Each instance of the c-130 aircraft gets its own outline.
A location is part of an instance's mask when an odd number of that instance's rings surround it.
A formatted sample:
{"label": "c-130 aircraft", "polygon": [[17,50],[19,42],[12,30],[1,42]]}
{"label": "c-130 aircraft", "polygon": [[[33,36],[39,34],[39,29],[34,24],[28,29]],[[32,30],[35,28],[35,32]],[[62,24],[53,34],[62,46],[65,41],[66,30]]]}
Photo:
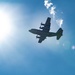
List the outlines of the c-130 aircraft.
{"label": "c-130 aircraft", "polygon": [[52,18],[48,17],[46,23],[44,24],[41,23],[41,25],[44,27],[38,27],[43,30],[33,29],[29,30],[29,32],[30,32],[37,35],[36,38],[40,38],[39,39],[38,43],[40,43],[46,39],[46,37],[51,37],[56,36],[56,38],[58,41],[63,34],[63,32],[62,28],[59,28],[57,32],[50,32],[49,33],[51,24],[50,21],[51,23],[51,19]]}

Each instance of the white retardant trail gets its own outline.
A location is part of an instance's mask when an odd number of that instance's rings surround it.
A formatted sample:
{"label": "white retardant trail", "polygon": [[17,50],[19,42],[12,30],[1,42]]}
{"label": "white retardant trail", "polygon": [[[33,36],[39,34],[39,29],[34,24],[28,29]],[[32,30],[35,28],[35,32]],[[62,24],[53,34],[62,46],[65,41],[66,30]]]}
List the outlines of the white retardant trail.
{"label": "white retardant trail", "polygon": [[61,27],[63,23],[63,19],[60,19],[56,20],[56,22],[59,26],[60,27]]}
{"label": "white retardant trail", "polygon": [[44,5],[47,9],[49,12],[51,16],[52,14],[52,17],[56,22],[59,27],[61,27],[63,23],[63,19],[58,18],[58,19],[55,17],[59,15],[56,15],[57,11],[56,13],[56,8],[52,2],[50,1],[52,0],[48,1],[50,0],[44,0]]}
{"label": "white retardant trail", "polygon": [[50,2],[49,4],[48,0],[45,0],[44,2],[44,6],[45,5],[47,9],[51,7],[51,6],[54,4]]}
{"label": "white retardant trail", "polygon": [[54,17],[56,13],[55,10],[56,8],[51,1],[49,3],[49,0],[45,0],[44,2],[44,6],[49,10],[50,14]]}
{"label": "white retardant trail", "polygon": [[56,7],[54,6],[53,5],[49,11],[50,13],[53,17],[54,19],[56,14],[55,8],[56,10]]}

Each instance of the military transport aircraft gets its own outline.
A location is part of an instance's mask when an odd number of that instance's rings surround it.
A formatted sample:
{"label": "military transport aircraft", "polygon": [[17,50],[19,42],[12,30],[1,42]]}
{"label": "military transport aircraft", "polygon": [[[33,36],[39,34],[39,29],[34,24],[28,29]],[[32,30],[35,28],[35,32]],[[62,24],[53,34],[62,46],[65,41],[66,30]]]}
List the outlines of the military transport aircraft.
{"label": "military transport aircraft", "polygon": [[58,41],[63,34],[63,32],[62,28],[59,28],[57,32],[56,33],[52,32],[48,32],[50,31],[51,22],[50,24],[51,20],[51,19],[52,18],[48,17],[46,23],[44,24],[41,23],[41,25],[44,27],[38,27],[42,30],[34,29],[32,29],[28,31],[34,34],[37,34],[36,38],[40,38],[39,39],[38,43],[40,43],[46,39],[46,37],[51,37],[56,36],[56,37]]}

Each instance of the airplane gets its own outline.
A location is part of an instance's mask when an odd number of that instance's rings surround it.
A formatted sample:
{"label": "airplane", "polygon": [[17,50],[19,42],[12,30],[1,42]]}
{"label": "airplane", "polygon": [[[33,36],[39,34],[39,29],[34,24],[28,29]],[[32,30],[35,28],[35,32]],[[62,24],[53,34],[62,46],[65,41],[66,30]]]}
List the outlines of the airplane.
{"label": "airplane", "polygon": [[[59,28],[57,32],[49,32],[50,30],[51,23],[51,19],[52,18],[48,17],[46,23],[44,25],[42,22],[40,27],[38,27],[42,30],[34,29],[29,30],[29,32],[30,32],[37,35],[36,38],[40,38],[39,39],[38,43],[42,43],[42,40],[43,42],[46,38],[47,37],[51,37],[56,36],[56,38],[58,41],[63,34],[63,29],[61,28]],[[42,26],[44,27],[41,27]]]}

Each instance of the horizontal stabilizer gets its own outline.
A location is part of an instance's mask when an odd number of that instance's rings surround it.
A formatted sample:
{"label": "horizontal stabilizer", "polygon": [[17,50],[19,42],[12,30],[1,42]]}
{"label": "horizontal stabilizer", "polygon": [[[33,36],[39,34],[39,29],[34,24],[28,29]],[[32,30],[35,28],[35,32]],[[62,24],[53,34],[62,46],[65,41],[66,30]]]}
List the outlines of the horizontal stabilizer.
{"label": "horizontal stabilizer", "polygon": [[58,41],[63,34],[63,32],[62,28],[59,28],[59,29],[56,34],[57,34],[57,39]]}

